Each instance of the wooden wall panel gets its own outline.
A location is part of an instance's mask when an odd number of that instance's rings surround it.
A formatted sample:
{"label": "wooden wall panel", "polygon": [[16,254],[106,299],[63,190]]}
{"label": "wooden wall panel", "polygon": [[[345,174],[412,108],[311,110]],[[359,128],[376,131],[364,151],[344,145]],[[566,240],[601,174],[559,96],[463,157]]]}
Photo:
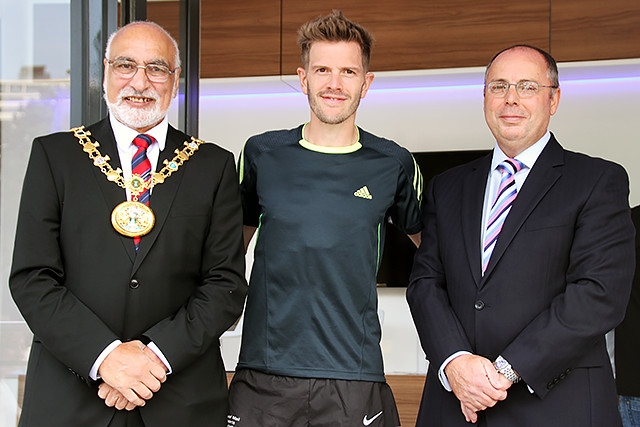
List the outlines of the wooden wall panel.
{"label": "wooden wall panel", "polygon": [[280,0],[242,0],[238,1],[218,0],[203,0],[201,4],[201,78],[218,77],[257,76],[280,75]]}
{"label": "wooden wall panel", "polygon": [[179,42],[180,21],[179,18],[179,1],[152,1],[147,3],[147,20],[155,22],[162,26],[164,28]]}
{"label": "wooden wall panel", "polygon": [[[221,77],[289,75],[295,74],[300,62],[296,31],[303,22],[328,13],[334,8],[340,8],[346,16],[361,23],[373,33],[377,40],[373,50],[371,69],[375,71],[406,70],[482,66],[500,49],[516,43],[529,43],[550,51],[560,61],[614,59],[640,57],[640,0],[609,0],[603,4],[600,0],[533,0],[518,2],[505,2],[501,0],[397,0],[393,2],[382,0],[242,0],[233,2],[218,0],[201,0],[201,74],[202,78]],[[177,1],[148,1],[148,18],[164,26],[177,38],[179,30],[179,9]]]}
{"label": "wooden wall panel", "polygon": [[434,0],[430,1],[418,0],[374,1],[366,0],[352,0],[348,2],[341,0],[282,0],[283,29],[282,34],[283,55],[282,64],[283,74],[293,74],[300,62],[296,31],[303,22],[328,13],[334,8],[341,9],[347,17],[360,23],[373,33],[377,41],[372,52],[371,70],[376,71],[442,68],[485,65],[496,51],[516,43],[528,43],[549,49],[549,0],[532,0],[525,2],[505,2],[501,0]]}
{"label": "wooden wall panel", "polygon": [[[201,39],[200,43],[201,55],[201,78],[280,75],[280,0],[243,0],[237,1],[201,0]],[[147,18],[156,22],[164,27],[177,39],[179,34],[179,1],[149,1],[147,5]]]}
{"label": "wooden wall panel", "polygon": [[422,375],[386,375],[387,382],[393,391],[401,422],[401,426],[415,426],[425,381],[426,376]]}
{"label": "wooden wall panel", "polygon": [[640,0],[552,0],[551,47],[551,52],[558,61],[571,61],[605,59],[616,59],[640,57]]}

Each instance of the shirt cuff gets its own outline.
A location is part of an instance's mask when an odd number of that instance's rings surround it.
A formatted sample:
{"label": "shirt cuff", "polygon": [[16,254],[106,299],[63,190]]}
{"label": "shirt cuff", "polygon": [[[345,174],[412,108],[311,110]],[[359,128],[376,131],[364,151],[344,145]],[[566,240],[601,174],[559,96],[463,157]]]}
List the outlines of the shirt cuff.
{"label": "shirt cuff", "polygon": [[447,391],[451,392],[452,390],[445,373],[444,370],[451,361],[459,356],[467,354],[473,354],[467,351],[458,351],[450,356],[443,362],[438,371],[438,377],[442,385]]}
{"label": "shirt cuff", "polygon": [[101,364],[104,360],[110,353],[112,351],[123,342],[119,340],[115,340],[102,351],[94,363],[89,373],[90,378],[95,381],[99,379],[98,370]]}
{"label": "shirt cuff", "polygon": [[147,345],[160,359],[163,362],[167,369],[167,375],[168,375],[172,373],[172,369],[170,364],[166,358],[157,345],[153,342],[149,342]]}

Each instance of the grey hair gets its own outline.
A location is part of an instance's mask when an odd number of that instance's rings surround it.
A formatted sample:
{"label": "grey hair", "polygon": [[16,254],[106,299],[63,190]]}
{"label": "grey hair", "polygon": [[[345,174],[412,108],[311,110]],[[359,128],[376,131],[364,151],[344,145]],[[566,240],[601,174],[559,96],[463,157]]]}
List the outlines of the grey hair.
{"label": "grey hair", "polygon": [[154,22],[150,21],[134,21],[126,25],[113,32],[109,37],[106,45],[105,54],[105,58],[110,59],[110,54],[112,42],[116,35],[117,35],[123,30],[133,25],[137,25],[141,24],[150,25],[158,29],[167,36],[172,43],[175,49],[174,68],[180,68],[181,64],[180,58],[180,54],[178,44],[168,31],[158,24]]}

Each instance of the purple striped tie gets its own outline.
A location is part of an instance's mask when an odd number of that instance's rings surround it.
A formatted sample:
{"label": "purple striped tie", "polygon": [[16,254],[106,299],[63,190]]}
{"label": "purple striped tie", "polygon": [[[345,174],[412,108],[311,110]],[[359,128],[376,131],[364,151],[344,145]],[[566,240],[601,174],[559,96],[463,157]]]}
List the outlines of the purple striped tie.
{"label": "purple striped tie", "polygon": [[483,247],[482,269],[483,275],[487,267],[492,253],[505,220],[517,195],[517,190],[515,180],[515,174],[526,166],[516,159],[507,159],[499,164],[497,168],[501,174],[501,179],[496,198],[491,208],[487,222]]}

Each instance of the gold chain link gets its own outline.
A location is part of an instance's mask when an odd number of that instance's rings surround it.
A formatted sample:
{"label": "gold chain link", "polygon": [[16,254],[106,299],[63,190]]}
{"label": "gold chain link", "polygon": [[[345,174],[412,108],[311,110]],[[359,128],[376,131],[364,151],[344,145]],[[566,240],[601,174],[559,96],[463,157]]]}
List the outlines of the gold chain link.
{"label": "gold chain link", "polygon": [[145,181],[139,176],[135,174],[126,182],[122,175],[122,170],[118,168],[114,170],[109,163],[110,157],[107,155],[102,155],[98,149],[100,145],[98,141],[92,142],[90,138],[91,132],[87,130],[84,130],[84,126],[74,128],[70,129],[74,134],[93,163],[106,176],[109,181],[116,183],[119,187],[130,190],[134,200],[137,200],[137,196],[146,189],[151,189],[156,185],[162,183],[181,167],[199,148],[205,141],[192,137],[190,142],[184,141],[185,148],[174,150],[176,156],[171,160],[164,159],[164,166],[160,171],[152,173],[151,178]]}

